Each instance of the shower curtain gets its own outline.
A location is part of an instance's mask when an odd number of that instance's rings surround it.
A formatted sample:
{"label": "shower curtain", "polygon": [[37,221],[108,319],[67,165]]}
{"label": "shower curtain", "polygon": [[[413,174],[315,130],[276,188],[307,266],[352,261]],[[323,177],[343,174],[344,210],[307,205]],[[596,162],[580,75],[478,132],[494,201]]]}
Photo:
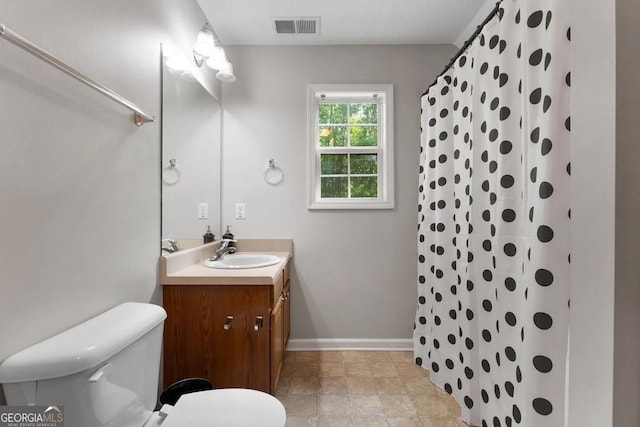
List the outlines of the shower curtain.
{"label": "shower curtain", "polygon": [[422,97],[418,246],[418,300],[414,333],[415,362],[430,371],[430,380],[454,396],[462,407],[462,419],[472,425],[501,426],[551,427],[564,425],[565,381],[569,323],[569,225],[570,217],[569,76],[570,34],[565,2],[554,0],[503,0],[498,14],[486,24],[472,44]]}

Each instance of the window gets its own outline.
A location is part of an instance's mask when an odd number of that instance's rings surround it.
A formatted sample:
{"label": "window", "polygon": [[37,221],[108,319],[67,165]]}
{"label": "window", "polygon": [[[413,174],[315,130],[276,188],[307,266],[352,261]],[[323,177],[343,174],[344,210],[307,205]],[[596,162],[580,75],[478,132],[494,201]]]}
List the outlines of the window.
{"label": "window", "polygon": [[386,85],[308,85],[308,209],[388,209],[394,207],[393,190],[393,87]]}

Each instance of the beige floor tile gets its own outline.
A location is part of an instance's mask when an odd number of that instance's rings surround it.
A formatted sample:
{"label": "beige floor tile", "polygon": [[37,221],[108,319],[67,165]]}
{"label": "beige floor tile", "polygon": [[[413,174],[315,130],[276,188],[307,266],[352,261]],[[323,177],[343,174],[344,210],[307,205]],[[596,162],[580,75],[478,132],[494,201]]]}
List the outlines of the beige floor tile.
{"label": "beige floor tile", "polygon": [[344,364],[341,362],[327,362],[321,361],[319,365],[319,377],[326,377],[345,376],[345,371]]}
{"label": "beige floor tile", "polygon": [[417,365],[413,363],[401,362],[394,362],[394,366],[399,376],[403,377],[412,378],[428,378],[428,371]]}
{"label": "beige floor tile", "polygon": [[295,367],[296,366],[293,360],[289,361],[285,361],[282,368],[280,376],[281,380],[283,378],[287,378],[292,377],[294,373]]}
{"label": "beige floor tile", "polygon": [[389,352],[385,351],[367,351],[363,353],[368,362],[386,362],[390,361]]}
{"label": "beige floor tile", "polygon": [[394,364],[390,362],[375,362],[371,364],[371,369],[374,377],[398,377],[398,373],[395,368]]}
{"label": "beige floor tile", "polygon": [[408,392],[405,384],[405,380],[401,378],[376,378],[374,379],[377,392],[381,395],[384,394],[407,394]]}
{"label": "beige floor tile", "polygon": [[322,394],[343,395],[347,395],[347,383],[345,377],[321,377],[319,380],[319,393]]}
{"label": "beige floor tile", "polygon": [[356,427],[387,427],[388,425],[386,417],[382,416],[352,416],[353,424]]}
{"label": "beige floor tile", "polygon": [[387,422],[389,427],[423,427],[424,425],[421,419],[417,416],[411,417],[403,416],[395,417],[391,417],[387,416]]}
{"label": "beige floor tile", "polygon": [[276,391],[276,397],[288,394],[288,390],[290,382],[290,378],[286,377],[282,377],[282,374],[279,379],[278,384]]}
{"label": "beige floor tile", "polygon": [[288,416],[293,416],[318,417],[318,395],[307,395],[301,394],[299,395],[291,395],[284,399],[285,409]]}
{"label": "beige floor tile", "polygon": [[379,396],[385,415],[390,416],[416,416],[417,412],[412,401],[407,394],[384,394]]}
{"label": "beige floor tile", "polygon": [[319,395],[319,415],[350,416],[350,402],[348,397],[343,395]]}
{"label": "beige floor tile", "polygon": [[343,361],[346,362],[366,362],[368,361],[365,354],[367,352],[359,351],[343,351],[342,353]]}
{"label": "beige floor tile", "polygon": [[461,420],[450,417],[421,417],[424,427],[468,427],[468,425]]}
{"label": "beige floor tile", "polygon": [[419,416],[442,417],[451,417],[448,409],[441,401],[436,398],[431,398],[426,396],[417,398],[415,396],[411,396],[411,398],[417,413]]}
{"label": "beige floor tile", "polygon": [[343,352],[337,351],[323,351],[318,353],[318,360],[321,362],[337,362],[342,363],[343,361]]}
{"label": "beige floor tile", "polygon": [[438,397],[437,387],[431,383],[428,379],[424,378],[405,378],[405,385],[409,394],[413,396],[419,397],[421,396]]}
{"label": "beige floor tile", "polygon": [[376,395],[350,395],[349,398],[350,404],[350,408],[352,415],[357,416],[366,415],[364,416],[375,415],[384,415],[383,407],[379,397]]}
{"label": "beige floor tile", "polygon": [[309,426],[346,426],[469,427],[459,419],[461,411],[455,399],[429,381],[429,372],[414,364],[412,351],[329,351],[325,352],[287,352],[276,395],[284,404],[288,415],[286,427]]}
{"label": "beige floor tile", "polygon": [[453,417],[459,418],[461,414],[461,408],[453,396],[449,395],[443,397],[441,401],[446,406],[449,411],[450,415],[455,416]]}
{"label": "beige floor tile", "polygon": [[320,416],[318,419],[318,427],[352,427],[353,425],[351,417],[347,416]]}
{"label": "beige floor tile", "polygon": [[307,351],[300,351],[296,352],[292,352],[294,353],[294,360],[298,363],[309,363],[318,362],[319,360],[319,352]]}
{"label": "beige floor tile", "polygon": [[344,362],[345,375],[348,377],[369,377],[367,378],[373,377],[372,369],[370,364],[365,362]]}
{"label": "beige floor tile", "polygon": [[376,383],[374,378],[369,378],[347,377],[346,380],[347,388],[347,392],[351,395],[376,395],[378,392],[376,388]]}
{"label": "beige floor tile", "polygon": [[285,427],[313,427],[317,426],[317,417],[292,416],[287,416]]}
{"label": "beige floor tile", "polygon": [[317,394],[319,389],[319,382],[318,378],[314,377],[294,377],[290,379],[289,386],[287,392],[288,395],[303,394]]}
{"label": "beige floor tile", "polygon": [[297,362],[293,363],[293,371],[290,377],[309,377],[313,376],[317,377],[319,372],[319,363],[311,363],[303,362],[305,363]]}
{"label": "beige floor tile", "polygon": [[414,363],[413,352],[411,351],[389,351],[388,354],[390,360],[394,362]]}

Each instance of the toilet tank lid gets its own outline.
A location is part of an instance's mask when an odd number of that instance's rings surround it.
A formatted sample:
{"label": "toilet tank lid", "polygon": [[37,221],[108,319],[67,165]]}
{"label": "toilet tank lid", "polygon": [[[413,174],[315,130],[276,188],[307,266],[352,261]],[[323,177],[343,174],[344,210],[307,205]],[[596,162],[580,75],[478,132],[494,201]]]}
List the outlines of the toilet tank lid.
{"label": "toilet tank lid", "polygon": [[128,302],[119,305],[78,325],[14,354],[0,364],[0,383],[16,383],[57,378],[73,374],[96,367],[162,323],[166,317],[166,312],[162,307],[151,304]]}

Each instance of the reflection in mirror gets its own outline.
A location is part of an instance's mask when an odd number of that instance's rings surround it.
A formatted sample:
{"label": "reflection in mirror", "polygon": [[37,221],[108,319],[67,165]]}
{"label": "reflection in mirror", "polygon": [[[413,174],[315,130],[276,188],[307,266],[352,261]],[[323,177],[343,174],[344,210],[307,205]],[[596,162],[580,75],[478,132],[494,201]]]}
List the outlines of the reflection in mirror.
{"label": "reflection in mirror", "polygon": [[162,239],[175,239],[182,249],[195,246],[202,243],[202,237],[209,225],[217,240],[220,235],[220,179],[221,145],[221,105],[190,73],[167,67],[167,61],[172,65],[176,62],[168,61],[167,46],[163,44],[162,87]]}

